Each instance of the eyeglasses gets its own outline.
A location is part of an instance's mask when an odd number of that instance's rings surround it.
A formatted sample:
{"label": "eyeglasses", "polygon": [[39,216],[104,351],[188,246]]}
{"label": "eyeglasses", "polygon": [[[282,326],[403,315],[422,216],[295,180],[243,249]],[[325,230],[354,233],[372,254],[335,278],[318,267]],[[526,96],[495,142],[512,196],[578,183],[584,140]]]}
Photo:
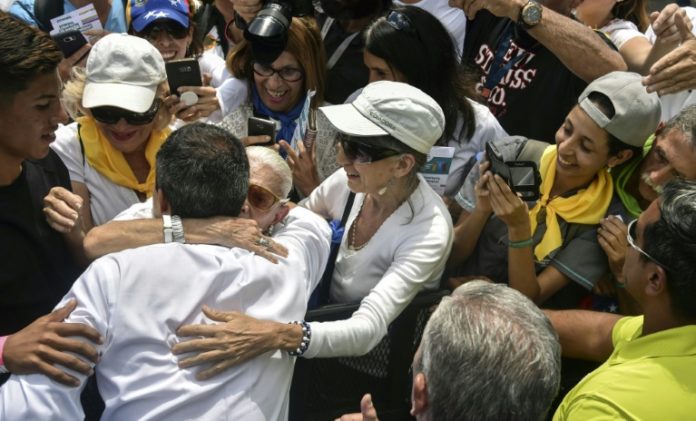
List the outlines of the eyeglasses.
{"label": "eyeglasses", "polygon": [[253,70],[257,75],[265,77],[272,77],[276,72],[280,78],[288,82],[295,82],[300,80],[304,77],[304,73],[302,69],[287,66],[280,69],[276,69],[268,65],[263,64],[256,62],[253,65]]}
{"label": "eyeglasses", "polygon": [[129,125],[143,125],[151,123],[154,119],[159,111],[160,103],[160,99],[155,99],[150,109],[142,113],[138,113],[116,107],[112,107],[108,106],[91,108],[90,111],[94,119],[99,122],[105,124],[116,124],[123,118]]}
{"label": "eyeglasses", "polygon": [[634,219],[628,224],[627,229],[627,241],[630,246],[637,251],[647,258],[652,261],[659,266],[663,267],[665,269],[669,269],[669,267],[661,263],[639,247],[635,242],[637,225],[636,226],[637,219]]}
{"label": "eyeglasses", "polygon": [[416,32],[412,25],[410,18],[403,13],[399,11],[392,11],[387,15],[386,22],[395,29],[412,33],[416,33]]}
{"label": "eyeglasses", "polygon": [[375,147],[349,140],[344,137],[339,136],[338,143],[342,149],[344,156],[352,162],[366,164],[382,160],[394,156],[400,155],[401,153],[393,150]]}
{"label": "eyeglasses", "polygon": [[282,205],[288,203],[289,199],[282,199],[266,188],[256,184],[250,183],[249,186],[247,198],[250,206],[261,211],[266,211],[272,208],[276,203],[280,203]]}
{"label": "eyeglasses", "polygon": [[142,32],[138,33],[140,37],[148,39],[150,41],[156,41],[165,32],[175,39],[181,39],[186,38],[189,34],[189,28],[184,27],[179,24],[172,21],[158,21],[144,28]]}

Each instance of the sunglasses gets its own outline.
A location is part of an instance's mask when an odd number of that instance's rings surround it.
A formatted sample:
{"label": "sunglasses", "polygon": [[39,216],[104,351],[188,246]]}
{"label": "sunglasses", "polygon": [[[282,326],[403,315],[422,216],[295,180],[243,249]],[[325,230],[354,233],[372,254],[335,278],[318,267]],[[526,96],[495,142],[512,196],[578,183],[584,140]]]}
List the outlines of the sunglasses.
{"label": "sunglasses", "polygon": [[282,205],[288,203],[289,199],[282,199],[266,188],[256,184],[250,183],[249,186],[247,198],[250,206],[261,211],[266,211],[272,208],[276,203],[280,203]]}
{"label": "sunglasses", "polygon": [[143,125],[151,123],[154,119],[159,111],[160,103],[160,99],[155,99],[150,109],[142,113],[137,113],[121,108],[108,106],[91,108],[90,111],[94,119],[99,122],[105,124],[117,124],[122,118],[130,125]]}
{"label": "sunglasses", "polygon": [[637,226],[637,219],[634,219],[628,224],[627,229],[627,241],[630,247],[631,247],[656,264],[661,267],[665,269],[669,269],[669,267],[661,263],[639,247],[636,243],[637,233],[636,234]]}
{"label": "sunglasses", "polygon": [[185,39],[189,34],[189,28],[184,27],[177,23],[169,21],[160,22],[156,22],[144,28],[142,32],[138,33],[137,35],[150,41],[155,41],[165,32],[175,39]]}
{"label": "sunglasses", "polygon": [[364,164],[375,162],[394,156],[401,155],[401,153],[393,150],[370,146],[363,143],[356,142],[345,138],[340,136],[338,144],[341,148],[345,157],[352,162]]}
{"label": "sunglasses", "polygon": [[300,80],[304,77],[304,73],[302,69],[287,66],[280,69],[276,69],[268,65],[262,64],[254,61],[253,67],[253,71],[258,75],[264,77],[271,77],[277,73],[280,78],[288,82],[295,82]]}

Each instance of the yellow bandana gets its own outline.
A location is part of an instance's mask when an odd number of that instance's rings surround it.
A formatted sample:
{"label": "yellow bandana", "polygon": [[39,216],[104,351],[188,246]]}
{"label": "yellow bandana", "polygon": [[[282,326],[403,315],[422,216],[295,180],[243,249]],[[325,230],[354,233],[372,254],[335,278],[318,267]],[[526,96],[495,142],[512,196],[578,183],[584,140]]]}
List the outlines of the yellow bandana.
{"label": "yellow bandana", "polygon": [[587,188],[579,190],[576,194],[569,197],[558,196],[551,199],[549,197],[555,178],[557,158],[557,145],[551,145],[545,149],[540,162],[540,172],[542,180],[541,187],[541,198],[530,211],[531,233],[535,232],[537,225],[537,215],[545,205],[546,211],[546,231],[540,243],[535,247],[534,251],[537,261],[540,261],[562,245],[562,239],[557,217],[559,216],[569,223],[588,224],[597,224],[605,215],[611,201],[613,190],[613,184],[611,178],[606,169],[600,170],[595,178]]}
{"label": "yellow bandana", "polygon": [[170,132],[168,128],[158,132],[152,132],[146,146],[145,155],[150,167],[146,181],[142,184],[138,181],[122,153],[113,147],[110,143],[98,129],[93,119],[88,117],[78,117],[77,121],[79,125],[79,135],[82,141],[86,158],[89,164],[108,179],[116,184],[126,187],[151,196],[155,185],[155,165],[156,155],[160,147],[167,138]]}

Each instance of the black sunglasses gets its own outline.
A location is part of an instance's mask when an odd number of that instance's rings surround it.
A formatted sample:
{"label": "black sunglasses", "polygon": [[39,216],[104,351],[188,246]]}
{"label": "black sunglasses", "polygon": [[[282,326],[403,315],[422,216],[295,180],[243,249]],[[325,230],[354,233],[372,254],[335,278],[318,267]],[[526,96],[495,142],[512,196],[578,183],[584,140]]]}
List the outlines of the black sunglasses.
{"label": "black sunglasses", "polygon": [[295,82],[300,80],[304,77],[304,73],[301,69],[293,67],[288,66],[276,69],[268,65],[257,62],[253,62],[253,70],[257,75],[265,77],[272,77],[274,73],[278,74],[280,78],[288,82]]}
{"label": "black sunglasses", "polygon": [[150,109],[142,113],[137,113],[121,108],[108,106],[91,108],[90,111],[94,119],[99,122],[105,124],[116,124],[123,118],[129,125],[143,125],[151,123],[154,119],[159,111],[160,103],[160,99],[155,99]]}
{"label": "black sunglasses", "polygon": [[347,139],[347,138],[340,136],[339,139],[339,144],[343,151],[344,156],[351,161],[364,164],[379,161],[394,156],[400,155],[400,152],[388,149],[371,146],[366,144]]}
{"label": "black sunglasses", "polygon": [[189,29],[175,22],[166,20],[164,21],[157,21],[144,28],[138,35],[151,41],[156,40],[165,32],[175,39],[182,39],[189,35]]}

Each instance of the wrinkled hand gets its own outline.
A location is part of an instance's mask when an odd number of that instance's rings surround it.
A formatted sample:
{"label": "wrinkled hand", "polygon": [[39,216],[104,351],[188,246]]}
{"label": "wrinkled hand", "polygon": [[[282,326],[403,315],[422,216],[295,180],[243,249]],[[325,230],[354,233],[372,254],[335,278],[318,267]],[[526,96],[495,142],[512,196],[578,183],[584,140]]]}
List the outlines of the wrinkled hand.
{"label": "wrinkled hand", "polygon": [[674,15],[675,24],[683,41],[681,45],[664,56],[652,65],[647,76],[643,78],[642,83],[645,85],[648,92],[657,92],[660,96],[690,89],[696,88],[696,37],[691,31],[691,25],[689,19],[679,14]]}
{"label": "wrinkled hand", "polygon": [[238,14],[248,23],[253,19],[263,6],[264,1],[260,0],[232,0],[234,7],[235,12]]}
{"label": "wrinkled hand", "polygon": [[610,216],[601,220],[597,232],[597,239],[599,244],[607,255],[611,271],[616,279],[621,279],[626,252],[628,246],[627,239],[627,225],[622,222],[617,216]]}
{"label": "wrinkled hand", "polygon": [[81,229],[80,210],[83,205],[83,200],[80,196],[73,193],[62,187],[53,187],[44,199],[44,206],[43,211],[46,217],[48,224],[55,230],[62,233],[69,233],[77,229]]}
{"label": "wrinkled hand", "polygon": [[299,189],[306,198],[320,183],[315,163],[315,144],[310,150],[306,149],[303,142],[298,142],[298,151],[293,150],[289,143],[282,139],[279,143],[281,147],[287,154],[287,162],[292,172],[294,186]]}
{"label": "wrinkled hand", "polygon": [[[205,221],[204,229],[206,237],[210,239],[213,244],[217,244],[232,248],[237,247],[250,251],[274,263],[277,263],[277,256],[288,257],[288,250],[284,246],[274,241],[271,237],[265,236],[255,220],[243,218],[227,217],[214,217]],[[259,243],[261,239],[265,239],[269,243],[264,246]]]}
{"label": "wrinkled hand", "polygon": [[59,74],[62,81],[66,82],[70,79],[72,68],[75,66],[85,67],[86,59],[91,48],[91,44],[88,43],[79,49],[69,57],[62,59],[58,66]]}
{"label": "wrinkled hand", "polygon": [[688,32],[691,32],[692,25],[684,9],[680,8],[677,4],[672,3],[667,5],[660,11],[655,11],[650,14],[650,19],[652,28],[656,36],[656,43],[659,42],[669,44],[673,43],[677,45],[684,40],[680,30],[676,23],[676,15],[681,15],[681,18],[688,28]]}
{"label": "wrinkled hand", "polygon": [[204,305],[203,311],[206,316],[212,320],[225,323],[217,324],[189,325],[181,326],[177,331],[177,336],[202,336],[202,339],[193,339],[174,345],[172,349],[173,354],[178,355],[192,352],[197,354],[179,360],[179,367],[186,368],[204,364],[212,364],[212,366],[197,373],[196,378],[200,380],[205,380],[215,376],[235,365],[242,363],[268,351],[275,350],[273,326],[277,323],[255,319],[238,312],[226,312],[214,310]]}
{"label": "wrinkled hand", "polygon": [[522,227],[529,226],[529,210],[525,202],[516,194],[512,191],[503,178],[495,174],[489,178],[488,186],[491,204],[494,214],[507,225],[509,230]]}
{"label": "wrinkled hand", "polygon": [[377,412],[372,402],[371,394],[365,394],[361,400],[360,407],[361,405],[361,413],[346,414],[339,418],[334,421],[378,421]]}
{"label": "wrinkled hand", "polygon": [[[104,341],[98,331],[91,327],[83,324],[62,322],[75,308],[77,304],[76,300],[71,300],[63,307],[38,319],[25,328],[14,334],[9,336],[5,343],[3,354],[6,367],[11,373],[20,374],[29,374],[38,373],[46,375],[52,379],[63,384],[74,387],[79,386],[80,380],[53,365],[59,364],[83,374],[92,375],[92,363],[96,363],[98,359],[98,354],[95,347],[81,340],[70,337],[77,336],[85,338],[96,344],[100,344]],[[81,358],[69,353],[79,354]]]}

